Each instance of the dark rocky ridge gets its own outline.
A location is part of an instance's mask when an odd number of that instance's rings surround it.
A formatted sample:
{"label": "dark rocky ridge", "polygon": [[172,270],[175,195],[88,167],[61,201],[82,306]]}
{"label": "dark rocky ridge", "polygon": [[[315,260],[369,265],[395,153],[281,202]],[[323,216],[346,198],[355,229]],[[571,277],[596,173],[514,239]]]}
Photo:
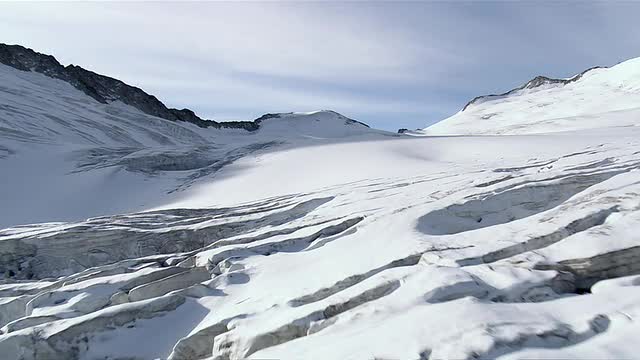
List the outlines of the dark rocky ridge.
{"label": "dark rocky ridge", "polygon": [[565,85],[576,81],[580,79],[588,72],[595,69],[602,68],[607,68],[600,66],[596,66],[583,71],[571,78],[567,79],[561,79],[551,78],[544,76],[537,76],[521,86],[513,89],[507,92],[500,94],[484,95],[476,97],[470,101],[463,107],[462,111],[464,111],[471,105],[481,100],[490,100],[494,98],[499,98],[503,97],[508,96],[518,91],[525,89],[530,89],[549,84],[560,84]]}
{"label": "dark rocky ridge", "polygon": [[119,80],[92,72],[74,64],[64,67],[53,56],[39,53],[31,49],[18,45],[0,44],[0,63],[4,64],[23,71],[34,71],[50,77],[65,81],[99,102],[104,104],[119,100],[126,104],[134,107],[147,114],[173,121],[180,121],[192,123],[203,128],[211,127],[218,128],[235,128],[253,131],[258,130],[260,121],[244,121],[218,122],[200,118],[192,111],[188,109],[181,109],[168,108],[154,96],[149,94],[138,88],[127,84]]}

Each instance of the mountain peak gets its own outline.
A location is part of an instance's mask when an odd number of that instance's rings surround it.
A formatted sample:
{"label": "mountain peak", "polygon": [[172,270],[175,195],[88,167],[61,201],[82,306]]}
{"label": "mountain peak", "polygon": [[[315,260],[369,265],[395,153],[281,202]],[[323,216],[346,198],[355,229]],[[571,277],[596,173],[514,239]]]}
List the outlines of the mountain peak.
{"label": "mountain peak", "polygon": [[370,128],[367,124],[347,117],[333,110],[317,110],[319,111],[303,112],[270,113],[264,114],[253,121],[259,124],[270,119],[294,119],[303,120],[305,119],[325,122],[338,120],[342,122],[346,125],[357,125]]}
{"label": "mountain peak", "polygon": [[154,96],[147,93],[141,89],[127,84],[120,80],[96,73],[73,64],[66,66],[61,65],[53,56],[40,53],[28,48],[18,45],[0,44],[0,63],[22,71],[28,71],[40,73],[47,76],[65,81],[95,100],[104,104],[116,101],[120,101],[145,113],[172,121],[180,121],[192,123],[203,128],[209,127],[220,128],[238,128],[253,132],[258,129],[257,124],[248,121],[228,122],[218,122],[200,118],[192,110],[186,109],[180,110],[166,107],[163,103]]}
{"label": "mountain peak", "polygon": [[[611,67],[592,67],[570,78],[560,79],[538,76],[519,87],[502,94],[477,97],[470,102],[458,113],[421,131],[425,135],[477,135],[526,134],[565,131],[616,126],[636,126],[637,113],[640,113],[640,58],[625,61]],[[606,113],[608,116],[592,116]]]}
{"label": "mountain peak", "polygon": [[552,78],[545,76],[537,76],[520,86],[501,94],[495,94],[483,95],[476,97],[470,101],[463,107],[462,111],[464,111],[471,105],[502,98],[507,96],[514,95],[523,90],[528,89],[534,89],[546,85],[565,85],[579,80],[588,72],[592,70],[606,68],[601,66],[596,66],[587,69],[576,75],[570,78],[565,79],[557,78]]}
{"label": "mountain peak", "polygon": [[129,85],[120,80],[93,72],[77,65],[71,64],[64,66],[60,64],[54,56],[40,53],[20,45],[0,44],[0,63],[22,71],[35,72],[57,79],[63,80],[100,103],[105,104],[120,101],[150,115],[173,121],[178,121],[191,123],[203,128],[209,127],[239,129],[250,131],[257,131],[264,120],[275,118],[285,118],[291,116],[303,117],[312,115],[316,120],[333,118],[342,120],[347,124],[358,124],[368,128],[368,125],[346,117],[332,110],[324,110],[305,113],[274,113],[266,114],[252,121],[230,121],[220,122],[200,118],[194,111],[186,108],[181,109],[169,108],[162,103],[159,99],[137,87]]}

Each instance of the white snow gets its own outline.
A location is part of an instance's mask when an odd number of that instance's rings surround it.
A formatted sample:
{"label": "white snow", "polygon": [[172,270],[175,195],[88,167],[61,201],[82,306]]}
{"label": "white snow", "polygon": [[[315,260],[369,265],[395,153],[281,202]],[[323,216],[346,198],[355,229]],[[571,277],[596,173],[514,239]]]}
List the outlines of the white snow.
{"label": "white snow", "polygon": [[[148,116],[122,104],[99,105],[62,82],[0,66],[2,103],[0,143],[10,151],[0,161],[2,172],[1,198],[0,267],[6,278],[0,286],[0,354],[9,359],[128,358],[155,359],[304,359],[634,358],[638,352],[634,341],[640,313],[640,238],[636,235],[640,220],[640,127],[622,127],[636,122],[633,110],[612,105],[597,112],[557,113],[592,117],[593,122],[572,122],[571,131],[539,134],[545,115],[522,107],[526,98],[569,109],[562,88],[554,87],[516,96],[510,109],[504,99],[471,106],[465,120],[472,133],[481,128],[478,109],[500,109],[500,119],[523,119],[505,124],[512,136],[411,137],[385,133],[350,122],[335,112],[293,113],[265,120],[257,133],[197,128]],[[634,61],[606,70],[597,70],[572,85],[625,83],[625,89],[597,87],[612,103],[628,104],[640,81],[629,69]],[[502,122],[492,119],[486,133],[502,133]],[[37,140],[14,135],[23,128]],[[53,114],[70,123],[65,126],[45,115]],[[20,118],[16,109],[34,114]]]}
{"label": "white snow", "polygon": [[597,128],[638,126],[640,122],[640,57],[620,63],[610,68],[594,69],[585,73],[579,80],[565,85],[557,84],[544,85],[530,89],[524,89],[508,96],[483,99],[468,106],[465,110],[422,130],[422,135],[491,135],[500,134],[504,135],[542,133]]}
{"label": "white snow", "polygon": [[176,198],[200,176],[214,176],[218,169],[245,155],[275,147],[307,146],[346,138],[355,139],[381,138],[396,135],[364,127],[332,111],[284,114],[280,117],[264,120],[261,129],[254,133],[236,129],[202,129],[192,124],[170,121],[147,115],[122,103],[101,104],[64,82],[36,73],[22,72],[0,64],[0,158],[4,170],[0,179],[0,195],[3,205],[0,209],[0,226],[6,226],[48,221],[81,220],[95,216],[143,210],[163,204],[169,199]]}

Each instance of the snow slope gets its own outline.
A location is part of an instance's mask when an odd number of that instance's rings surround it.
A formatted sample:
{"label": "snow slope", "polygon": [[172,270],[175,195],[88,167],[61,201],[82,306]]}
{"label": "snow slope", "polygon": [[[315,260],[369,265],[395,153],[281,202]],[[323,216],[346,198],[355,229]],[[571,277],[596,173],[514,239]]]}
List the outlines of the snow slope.
{"label": "snow slope", "polygon": [[[4,135],[1,144],[11,150],[0,161],[3,172],[19,172],[18,163],[32,164],[35,175],[61,182],[43,186],[63,192],[65,178],[73,189],[93,177],[103,182],[93,190],[100,193],[94,207],[107,214],[108,204],[133,205],[122,192],[161,189],[159,201],[146,203],[143,213],[129,207],[125,214],[14,226],[0,230],[0,270],[6,275],[0,286],[0,353],[6,359],[320,359],[633,358],[637,355],[636,335],[640,329],[640,195],[640,127],[612,127],[607,116],[594,115],[604,127],[535,135],[432,137],[393,136],[363,127],[335,113],[283,114],[266,120],[256,134],[196,129],[135,113],[135,118],[150,122],[144,129],[168,135],[163,126],[186,133],[184,143],[167,135],[174,144],[155,144],[146,133],[123,125],[122,114],[104,121],[102,113],[123,106],[90,104],[86,110],[98,113],[85,131],[98,138],[102,122],[121,128],[140,143],[132,153],[113,151],[131,147],[113,139],[97,145],[82,137],[62,142],[53,134],[47,142],[30,143]],[[24,217],[39,204],[42,218],[55,217],[58,210],[24,191],[19,196],[30,202]],[[19,111],[33,111],[37,97],[27,93]],[[2,196],[19,191],[20,179],[16,176]],[[224,166],[196,164],[198,159],[223,159]],[[64,96],[43,96],[54,103],[73,94],[68,88]],[[204,144],[190,145],[190,137],[204,139]],[[92,202],[70,198],[70,205]],[[49,127],[42,104],[42,123]],[[58,170],[56,164],[65,164],[70,170]],[[42,76],[4,71],[17,76]],[[81,153],[80,161],[65,156]],[[92,192],[80,187],[81,197]],[[212,146],[199,154],[197,147]]]}
{"label": "snow slope", "polygon": [[493,95],[476,98],[461,111],[454,115],[421,131],[425,135],[462,135],[521,134],[544,133],[592,128],[637,126],[640,122],[640,57],[620,63],[610,68],[595,68],[575,77],[577,80],[565,83],[567,81],[538,77],[521,87],[503,95]]}
{"label": "snow slope", "polygon": [[332,111],[284,114],[263,120],[260,130],[253,132],[236,129],[200,128],[190,123],[169,121],[149,115],[120,102],[102,104],[65,82],[37,73],[20,71],[0,63],[0,166],[5,170],[0,180],[0,198],[4,204],[0,211],[0,226],[5,226],[44,221],[79,220],[94,216],[139,210],[166,203],[167,199],[177,197],[200,178],[214,176],[219,169],[243,156],[276,147],[284,148],[298,144],[312,144],[318,141],[336,141],[348,137],[385,137],[391,134],[371,129]]}

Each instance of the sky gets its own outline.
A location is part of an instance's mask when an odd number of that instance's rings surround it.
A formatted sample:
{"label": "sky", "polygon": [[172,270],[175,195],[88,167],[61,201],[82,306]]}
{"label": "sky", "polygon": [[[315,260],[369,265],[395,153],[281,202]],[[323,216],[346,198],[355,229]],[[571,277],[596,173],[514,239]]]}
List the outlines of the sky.
{"label": "sky", "polygon": [[0,2],[0,42],[23,45],[54,56],[64,65],[72,63],[102,74],[117,78],[153,94],[170,107],[190,108],[202,117],[219,121],[254,119],[265,113],[330,109],[378,128],[395,131],[399,128],[423,128],[456,113],[474,96],[507,91],[538,75],[569,77],[595,65],[612,65],[640,55],[640,28],[637,24],[640,2],[564,2],[560,1],[514,2],[322,2],[118,2],[74,2],[64,3]]}

